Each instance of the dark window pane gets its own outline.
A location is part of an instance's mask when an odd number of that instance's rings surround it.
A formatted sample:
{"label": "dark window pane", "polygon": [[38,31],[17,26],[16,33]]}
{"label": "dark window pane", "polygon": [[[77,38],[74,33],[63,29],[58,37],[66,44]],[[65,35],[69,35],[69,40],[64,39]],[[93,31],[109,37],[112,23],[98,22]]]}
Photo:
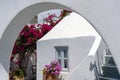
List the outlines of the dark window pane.
{"label": "dark window pane", "polygon": [[64,60],[64,68],[68,68],[68,60]]}
{"label": "dark window pane", "polygon": [[64,50],[64,58],[67,58],[68,57],[67,52],[68,51]]}

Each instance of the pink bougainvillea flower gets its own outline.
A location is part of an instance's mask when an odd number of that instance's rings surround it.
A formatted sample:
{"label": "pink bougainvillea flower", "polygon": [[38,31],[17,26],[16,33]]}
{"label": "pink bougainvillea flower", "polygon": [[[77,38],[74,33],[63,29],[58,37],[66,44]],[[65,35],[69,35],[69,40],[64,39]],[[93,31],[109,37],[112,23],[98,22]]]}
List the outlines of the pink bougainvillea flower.
{"label": "pink bougainvillea flower", "polygon": [[41,32],[44,34],[45,34],[52,29],[52,26],[51,26],[47,24],[43,24],[41,28]]}
{"label": "pink bougainvillea flower", "polygon": [[10,61],[13,61],[14,57],[15,56],[11,56]]}
{"label": "pink bougainvillea flower", "polygon": [[49,65],[45,65],[46,72],[52,74],[57,75],[55,74],[59,74],[62,69],[58,61],[52,61]]}
{"label": "pink bougainvillea flower", "polygon": [[31,24],[33,25],[30,25],[30,29],[35,29],[35,25]]}
{"label": "pink bougainvillea flower", "polygon": [[49,15],[46,19],[45,17],[45,19],[47,22],[52,21],[55,16],[56,18],[56,15],[54,14]]}
{"label": "pink bougainvillea flower", "polygon": [[28,45],[32,43],[33,39],[32,38],[28,38],[27,41],[27,43]]}
{"label": "pink bougainvillea flower", "polygon": [[[22,58],[19,59],[25,58],[26,56],[26,52],[31,51],[31,53],[35,51],[36,49],[36,41],[42,37],[47,33],[58,23],[63,19],[63,16],[64,18],[66,14],[70,12],[66,10],[63,10],[60,15],[59,17],[58,15],[58,17],[54,14],[47,15],[49,16],[43,20],[46,22],[42,22],[47,24],[29,24],[25,25],[21,32],[20,33],[16,41],[12,52],[11,61],[14,59],[16,54],[21,54],[25,56],[20,56],[22,55],[18,56]],[[61,67],[59,63],[55,61],[54,61],[47,67],[46,65],[47,71],[51,71],[50,72],[52,71],[52,74],[57,74],[61,71]],[[15,64],[22,64],[18,62],[18,63]],[[59,20],[56,20],[57,19]]]}

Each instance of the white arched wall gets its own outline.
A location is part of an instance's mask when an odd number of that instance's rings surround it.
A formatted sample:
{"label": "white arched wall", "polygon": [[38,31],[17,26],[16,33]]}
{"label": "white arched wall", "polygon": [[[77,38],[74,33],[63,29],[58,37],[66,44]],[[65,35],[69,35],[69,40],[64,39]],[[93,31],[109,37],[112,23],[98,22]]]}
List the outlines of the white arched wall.
{"label": "white arched wall", "polygon": [[120,63],[120,57],[119,59],[120,54],[117,52],[120,52],[120,35],[119,37],[120,31],[120,21],[120,1],[118,0],[51,0],[53,1],[47,0],[3,0],[1,1],[0,2],[0,24],[0,61],[3,65],[8,73],[9,71],[9,61],[14,43],[16,39],[18,34],[26,23],[34,16],[40,12],[51,9],[55,9],[64,8],[71,9],[82,15],[83,17],[89,21],[100,34],[104,39],[109,47],[115,60],[120,72],[120,66],[119,61]]}
{"label": "white arched wall", "polygon": [[[7,71],[8,72],[9,72],[10,60],[11,55],[14,44],[17,37],[19,33],[27,22],[29,22],[29,20],[30,20],[36,15],[41,12],[52,9],[64,9],[62,8],[66,9],[64,8],[69,9],[67,8],[66,7],[59,4],[53,3],[49,3],[45,2],[43,3],[36,4],[32,6],[30,6],[28,7],[23,10],[16,15],[15,17],[9,24],[2,36],[0,42],[0,48],[2,52],[0,52],[0,61],[3,65]],[[47,6],[49,5],[49,7],[45,7]],[[7,54],[2,54],[5,53]]]}

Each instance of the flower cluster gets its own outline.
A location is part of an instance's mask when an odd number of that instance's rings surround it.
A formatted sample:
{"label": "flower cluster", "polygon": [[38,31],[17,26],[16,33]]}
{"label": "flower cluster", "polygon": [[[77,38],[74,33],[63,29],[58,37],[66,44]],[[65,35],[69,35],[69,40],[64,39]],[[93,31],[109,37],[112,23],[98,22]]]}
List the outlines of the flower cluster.
{"label": "flower cluster", "polygon": [[58,61],[52,61],[49,65],[45,65],[45,69],[44,69],[46,73],[55,75],[59,74],[62,69]]}
{"label": "flower cluster", "polygon": [[[58,16],[57,16],[54,14],[49,14],[48,17],[43,19],[43,24],[29,24],[25,25],[21,32],[20,32],[16,41],[14,45],[11,57],[11,64],[16,64],[14,65],[10,65],[10,73],[14,73],[14,72],[17,68],[18,71],[16,71],[15,74],[19,73],[22,74],[20,70],[19,72],[19,69],[23,70],[26,74],[26,72],[25,72],[27,68],[26,67],[28,66],[25,66],[28,64],[28,60],[30,60],[26,57],[29,57],[32,53],[36,51],[36,44],[37,40],[41,38],[53,28],[56,24],[60,22],[63,18],[64,17],[72,11],[64,10],[62,10],[60,15]],[[49,65],[46,65],[45,70],[48,73],[55,74],[59,74],[61,70],[61,68],[58,62],[54,61]],[[26,65],[24,65],[25,61],[26,63]],[[13,77],[14,76],[10,77],[13,78]]]}
{"label": "flower cluster", "polygon": [[[42,37],[52,29],[63,17],[69,13],[70,13],[70,11],[64,10],[62,11],[61,12],[60,16],[56,16],[55,14],[49,14],[47,18],[44,19],[45,23],[41,24],[29,24],[25,25],[21,32],[20,33],[14,45],[13,51],[12,52],[11,61],[15,58],[16,54],[20,54],[18,55],[22,58],[20,59],[25,58],[25,53],[27,52],[31,53],[35,51],[36,49],[36,41]],[[21,61],[23,60],[18,60]]]}

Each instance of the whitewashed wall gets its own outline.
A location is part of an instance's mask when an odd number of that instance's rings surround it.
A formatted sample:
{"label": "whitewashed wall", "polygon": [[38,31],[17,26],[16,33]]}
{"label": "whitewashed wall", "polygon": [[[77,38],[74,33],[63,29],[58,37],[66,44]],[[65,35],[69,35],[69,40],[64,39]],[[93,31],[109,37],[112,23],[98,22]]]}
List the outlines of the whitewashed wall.
{"label": "whitewashed wall", "polygon": [[0,62],[0,79],[3,80],[9,80],[9,78],[8,74],[2,64]]}
{"label": "whitewashed wall", "polygon": [[[68,50],[69,62],[69,71],[67,72],[63,72],[63,74],[66,74],[66,77],[70,75],[73,70],[79,65],[84,58],[88,55],[91,48],[94,42],[95,37],[93,36],[84,36],[86,37],[70,38],[57,39],[43,40],[39,40],[37,43],[37,78],[38,80],[42,79],[42,71],[45,65],[50,63],[51,61],[55,60],[55,48],[53,47],[58,46],[68,46]],[[80,71],[77,73],[75,74],[80,74],[81,71]]]}
{"label": "whitewashed wall", "polygon": [[30,21],[35,15],[46,10],[62,8],[72,9],[80,14],[85,18],[92,24],[94,25],[94,26],[104,39],[109,47],[115,61],[120,73],[120,53],[119,55],[120,49],[120,35],[119,37],[120,31],[120,21],[120,1],[118,0],[50,0],[23,0],[1,0],[0,3],[0,43],[0,61],[3,65],[8,73],[9,71],[10,57],[14,43],[16,39],[18,34],[26,23]]}

